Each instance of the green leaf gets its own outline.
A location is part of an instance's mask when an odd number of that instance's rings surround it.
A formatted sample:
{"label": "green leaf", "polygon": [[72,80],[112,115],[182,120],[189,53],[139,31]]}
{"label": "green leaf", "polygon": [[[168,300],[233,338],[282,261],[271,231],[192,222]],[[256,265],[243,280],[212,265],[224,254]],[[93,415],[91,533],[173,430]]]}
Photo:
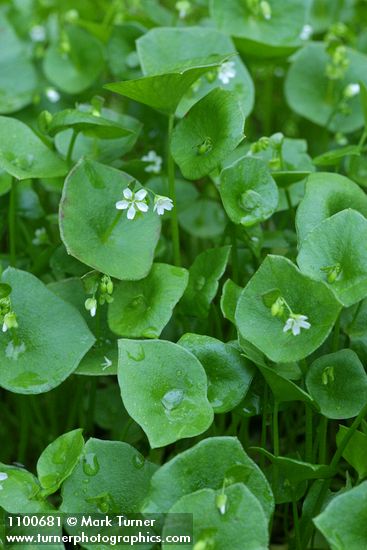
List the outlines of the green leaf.
{"label": "green leaf", "polygon": [[306,381],[307,389],[320,408],[321,413],[328,418],[333,419],[342,419],[351,418],[357,416],[367,401],[367,376],[363,366],[355,352],[349,349],[345,349],[337,352],[320,357],[313,362],[307,374]]}
{"label": "green leaf", "polygon": [[188,272],[183,268],[158,263],[153,265],[152,269],[147,277],[139,281],[124,282],[116,284],[113,295],[113,302],[109,305],[108,314],[109,325],[112,331],[121,336],[129,338],[158,338],[171,317],[174,308],[183,294],[188,282]]}
{"label": "green leaf", "polygon": [[84,446],[84,440],[82,434],[82,429],[77,429],[60,436],[56,439],[43,451],[38,460],[37,465],[37,474],[41,485],[43,489],[43,494],[49,495],[56,492],[66,478],[69,477],[78,462]]}
{"label": "green leaf", "polygon": [[175,127],[172,135],[171,150],[173,158],[178,165],[184,177],[191,180],[201,178],[217,168],[227,155],[232,152],[243,139],[244,117],[239,103],[234,93],[217,87],[194,105],[187,114]]}
{"label": "green leaf", "polygon": [[241,354],[234,344],[230,343],[224,343],[212,337],[203,335],[186,333],[182,336],[178,342],[179,344],[187,349],[197,357],[205,369],[208,379],[208,399],[215,413],[222,413],[230,411],[243,399],[247,392],[252,381],[254,373],[254,368]]}
{"label": "green leaf", "polygon": [[2,12],[0,15],[0,26],[1,30],[0,37],[0,113],[5,114],[12,113],[18,111],[32,103],[34,97],[37,89],[37,74],[24,46],[11,26],[5,17]]}
{"label": "green leaf", "polygon": [[118,376],[123,402],[129,414],[144,429],[152,448],[164,446],[186,437],[192,437],[205,431],[213,421],[213,411],[206,397],[207,389],[207,380],[205,372],[202,366],[195,356],[179,345],[167,341],[151,340],[133,340],[121,339],[119,343],[119,357]]}
{"label": "green leaf", "polygon": [[211,0],[211,15],[219,29],[226,34],[235,37],[235,43],[240,51],[257,57],[270,57],[287,56],[302,45],[300,34],[306,19],[309,2],[302,0],[282,0],[282,3],[271,0],[267,3],[270,8],[269,18],[266,18],[259,7],[259,3],[253,3],[255,9],[251,10],[250,4],[239,0],[227,0],[223,2],[219,0]]}
{"label": "green leaf", "polygon": [[250,226],[266,220],[275,212],[278,204],[278,190],[275,182],[271,175],[269,170],[266,165],[262,160],[249,157],[244,157],[222,171],[220,179],[220,192],[224,207],[230,219],[235,223]]}
{"label": "green leaf", "polygon": [[367,129],[367,87],[365,83],[361,81],[359,82],[360,86],[360,96],[362,107],[363,112],[365,129]]}
{"label": "green leaf", "polygon": [[110,230],[118,212],[115,207],[115,203],[122,198],[122,191],[134,180],[131,176],[115,169],[92,161],[81,160],[66,179],[61,202],[59,219],[61,235],[69,254],[97,270],[122,280],[141,279],[147,275],[152,265],[155,247],[159,238],[160,224],[159,217],[151,210],[133,220],[128,220],[125,214],[121,216],[109,235]]}
{"label": "green leaf", "polygon": [[[218,507],[218,495],[224,494],[210,489],[203,489],[182,497],[170,510],[170,514],[193,514],[194,530],[194,544],[199,547],[200,543],[208,548],[231,548],[231,550],[266,550],[268,546],[268,528],[266,518],[259,502],[249,489],[242,484],[235,484],[225,490],[225,512],[221,513]],[[175,526],[169,524],[174,521],[174,516],[168,516],[163,531],[163,537],[168,533],[172,533]],[[176,550],[182,545],[163,544],[162,548]]]}
{"label": "green leaf", "polygon": [[265,449],[258,447],[252,447],[253,450],[267,457],[277,468],[281,476],[292,485],[295,484],[300,483],[306,480],[325,478],[331,476],[331,471],[329,466],[309,463],[291,458],[280,456],[275,456]]}
{"label": "green leaf", "polygon": [[[343,458],[357,471],[359,480],[361,480],[367,476],[367,464],[366,460],[367,446],[367,435],[360,431],[355,431],[343,452]],[[340,425],[336,437],[336,441],[338,448],[350,428]]]}
{"label": "green leaf", "polygon": [[203,75],[210,70],[214,70],[222,64],[229,56],[213,55],[209,57],[200,59],[190,59],[189,63],[178,65],[165,74],[159,74],[143,77],[139,79],[107,84],[104,88],[144,104],[165,114],[174,114],[181,99],[190,88],[193,83],[197,81],[199,77]]}
{"label": "green leaf", "polygon": [[237,305],[238,300],[243,289],[238,285],[231,280],[232,279],[227,279],[223,286],[221,298],[220,303],[221,309],[224,317],[229,320],[233,323],[235,323],[235,312]]}
{"label": "green leaf", "polygon": [[338,149],[328,151],[318,156],[313,159],[313,163],[317,166],[329,166],[338,165],[341,159],[347,156],[355,155],[359,156],[361,151],[359,146],[351,145],[347,145],[349,146],[342,147]]}
{"label": "green leaf", "polygon": [[325,219],[347,208],[352,208],[367,217],[367,196],[356,184],[346,177],[337,174],[325,173],[318,173],[309,175],[306,186],[306,193],[297,210],[296,223],[298,238],[301,243],[310,231]]}
{"label": "green leaf", "polygon": [[217,292],[219,284],[218,282],[224,273],[227,264],[230,251],[230,246],[226,246],[219,248],[206,250],[197,256],[189,270],[189,280],[187,288],[182,299],[181,306],[183,310],[187,315],[194,316],[201,318],[207,318],[209,311],[209,307]]}
{"label": "green leaf", "polygon": [[66,513],[76,513],[91,514],[102,513],[106,514],[135,513],[139,512],[144,498],[148,490],[150,478],[157,467],[145,459],[142,455],[127,443],[119,441],[104,441],[91,438],[85,445],[83,454],[78,464],[71,474],[62,485],[62,503],[59,511]]}
{"label": "green leaf", "polygon": [[[137,40],[137,49],[143,72],[145,76],[168,72],[179,63],[186,63],[195,58],[212,55],[213,53],[225,55],[237,53],[235,48],[230,38],[213,29],[200,26],[185,28],[181,27],[153,28]],[[236,55],[229,60],[236,74],[225,85],[219,78],[220,69],[216,68],[198,80],[184,96],[181,101],[178,108],[178,114],[182,116],[198,101],[214,88],[219,86],[236,94],[246,116],[252,110],[254,99],[254,85],[247,69],[240,57]]]}
{"label": "green leaf", "polygon": [[347,307],[353,305],[367,296],[367,253],[365,245],[367,238],[367,219],[358,212],[350,209],[346,209],[324,220],[312,230],[302,242],[297,259],[298,264],[302,272],[317,280],[324,281],[343,305]]}
{"label": "green leaf", "polygon": [[298,401],[302,401],[315,407],[315,404],[310,396],[293,382],[284,377],[281,373],[277,372],[277,367],[273,368],[257,363],[258,368],[264,377],[274,396],[275,401],[279,402]]}
{"label": "green leaf", "polygon": [[68,26],[64,28],[65,37],[70,51],[63,52],[59,43],[55,41],[47,50],[43,62],[43,69],[47,79],[61,90],[69,94],[78,94],[89,88],[96,80],[102,71],[104,64],[104,54],[101,42],[83,29],[77,26]]}
{"label": "green leaf", "polygon": [[212,239],[221,235],[222,235],[227,223],[227,219],[222,206],[219,202],[205,197],[200,197],[191,205],[184,209],[179,209],[178,216],[180,226],[190,235],[203,239]]}
{"label": "green leaf", "polygon": [[367,481],[350,490],[336,496],[333,499],[321,513],[313,520],[316,526],[326,539],[330,545],[331,550],[358,550],[367,547],[367,508],[365,504],[367,497]]}
{"label": "green leaf", "polygon": [[[290,362],[299,360],[307,356],[319,347],[329,334],[341,308],[333,294],[324,283],[315,281],[300,272],[293,263],[284,257],[268,255],[241,294],[236,311],[236,324],[241,335],[262,351],[274,362]],[[272,316],[271,311],[264,305],[262,297],[265,293],[277,287],[293,313],[307,316],[311,326],[308,330],[302,329],[300,334],[296,336],[290,331],[284,332],[285,321],[288,315],[287,310],[283,319]]]}
{"label": "green leaf", "polygon": [[41,493],[41,487],[37,479],[29,472],[22,468],[6,465],[0,462],[0,472],[8,477],[0,482],[1,489],[0,492],[0,506],[9,513],[19,514],[20,513],[34,513],[51,512],[52,508],[50,504],[43,499]]}
{"label": "green leaf", "polygon": [[274,510],[274,499],[269,485],[264,475],[259,468],[245,452],[237,438],[229,437],[211,437],[201,441],[189,449],[177,455],[158,469],[152,477],[150,489],[143,511],[148,513],[167,512],[182,497],[203,488],[210,488],[216,490],[222,489],[223,485],[238,481],[238,471],[240,467],[241,477],[240,481],[245,484],[261,503],[265,515],[269,520]]}
{"label": "green leaf", "polygon": [[352,180],[365,188],[367,187],[367,158],[364,154],[360,156],[351,156],[346,159],[345,168],[347,176]]}
{"label": "green leaf", "polygon": [[81,132],[90,137],[97,137],[103,139],[117,139],[128,135],[132,133],[131,129],[125,127],[117,122],[106,118],[100,115],[96,115],[86,110],[76,109],[67,109],[53,114],[52,119],[46,128],[48,135],[53,136],[68,128],[72,128],[77,133]]}
{"label": "green leaf", "polygon": [[4,283],[0,283],[0,300],[1,300],[8,297],[11,293],[11,289],[12,290],[10,285]]}
{"label": "green leaf", "polygon": [[320,126],[326,127],[333,132],[353,132],[362,126],[364,122],[360,99],[356,96],[347,100],[348,109],[345,113],[337,109],[347,84],[362,82],[367,83],[367,55],[347,47],[347,56],[349,64],[344,77],[338,80],[329,80],[326,74],[326,66],[330,62],[330,58],[326,52],[324,43],[313,43],[307,45],[296,54],[295,59],[288,72],[285,84],[285,92],[288,103],[293,111]]}
{"label": "green leaf", "polygon": [[[0,371],[0,386],[17,393],[30,394],[46,392],[60,384],[76,369],[82,358],[94,343],[94,338],[80,314],[71,306],[56,296],[45,287],[41,281],[29,273],[12,268],[8,268],[3,275],[3,281],[12,287],[11,300],[13,310],[16,314],[18,325],[15,336],[7,332],[0,337],[0,351],[2,355],[2,367]],[[50,366],[50,358],[52,358],[52,370]]]}
{"label": "green leaf", "polygon": [[41,178],[45,177],[49,178],[62,176],[66,174],[67,170],[66,164],[34,134],[32,130],[22,122],[13,118],[0,116],[0,140],[2,145],[0,147],[0,168],[1,168],[16,178],[21,180],[31,178]]}

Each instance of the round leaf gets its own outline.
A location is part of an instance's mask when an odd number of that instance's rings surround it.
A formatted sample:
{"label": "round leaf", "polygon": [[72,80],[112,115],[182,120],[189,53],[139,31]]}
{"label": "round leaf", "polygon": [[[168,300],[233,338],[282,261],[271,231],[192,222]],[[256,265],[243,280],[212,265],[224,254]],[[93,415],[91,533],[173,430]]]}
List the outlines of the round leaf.
{"label": "round leaf", "polygon": [[[266,550],[268,546],[268,528],[266,518],[259,502],[249,489],[242,484],[236,484],[225,490],[225,510],[223,514],[218,508],[218,495],[223,494],[209,489],[204,489],[182,497],[170,510],[171,514],[189,513],[193,514],[194,526],[194,541],[197,545],[203,543],[219,549],[226,548],[233,550]],[[163,530],[163,538],[170,531],[170,516],[168,516]],[[182,545],[163,544],[162,548],[176,550]]]}
{"label": "round leaf", "polygon": [[[32,394],[46,392],[60,384],[76,369],[82,358],[94,343],[94,338],[80,314],[73,307],[56,296],[44,286],[42,282],[32,275],[23,271],[9,268],[3,273],[3,281],[7,283],[12,287],[11,300],[12,307],[17,317],[18,326],[16,330],[16,341],[9,331],[0,337],[0,352],[2,356],[2,367],[0,371],[0,386],[17,393]],[[50,358],[52,358],[52,368],[50,368]]]}
{"label": "round leaf", "polygon": [[96,137],[107,139],[116,139],[131,134],[132,130],[125,128],[119,123],[100,116],[96,116],[90,112],[74,109],[67,109],[67,110],[56,112],[51,121],[47,127],[47,133],[52,136],[56,135],[59,132],[71,127],[76,132],[84,132],[87,136]]}
{"label": "round leaf", "polygon": [[312,230],[302,242],[297,261],[301,271],[313,278],[327,283],[338,299],[344,306],[348,307],[362,300],[367,294],[367,252],[365,244],[367,240],[367,219],[355,210],[348,209],[342,211],[323,221]]}
{"label": "round leaf", "polygon": [[296,221],[297,232],[300,243],[312,229],[325,219],[347,208],[351,208],[358,211],[367,218],[367,196],[356,184],[346,177],[337,174],[325,173],[322,172],[309,175],[306,186],[306,193],[297,210]]}
{"label": "round leaf", "polygon": [[119,357],[118,376],[123,402],[129,414],[143,429],[147,435],[152,448],[164,446],[186,437],[193,437],[205,431],[213,421],[213,411],[206,397],[207,387],[207,380],[205,372],[202,366],[195,356],[180,346],[169,341],[127,340],[119,340]]}
{"label": "round leaf", "polygon": [[225,213],[221,204],[214,200],[203,197],[200,197],[191,205],[183,209],[179,209],[178,216],[180,226],[190,235],[203,239],[214,238],[222,235],[227,223]]}
{"label": "round leaf", "polygon": [[233,151],[243,138],[244,118],[240,105],[234,93],[216,88],[194,105],[183,119],[178,123],[173,132],[171,147],[172,155],[184,176],[189,179],[198,179],[208,174],[220,165],[226,156]]}
{"label": "round leaf", "polygon": [[187,349],[197,357],[205,369],[208,379],[208,398],[212,406],[215,413],[223,413],[232,410],[244,397],[251,383],[254,373],[254,368],[241,354],[239,350],[231,343],[224,343],[216,339],[209,336],[188,333],[181,337],[178,343]]}
{"label": "round leaf", "polygon": [[[287,259],[283,257],[268,255],[242,292],[236,310],[236,323],[239,331],[244,338],[248,340],[275,362],[290,362],[299,360],[307,356],[320,346],[329,334],[340,310],[340,306],[333,294],[324,283],[315,281],[299,272],[295,265]],[[284,332],[285,324],[285,319],[272,316],[271,309],[264,304],[263,295],[274,289],[279,289],[280,295],[284,298],[294,314],[306,315],[311,326],[308,330],[302,329],[300,334],[294,335],[291,330]]]}
{"label": "round leaf", "polygon": [[133,220],[128,220],[125,213],[108,234],[117,214],[115,203],[122,198],[122,192],[132,181],[131,176],[110,167],[90,161],[80,161],[66,179],[60,206],[60,216],[59,220],[61,235],[69,254],[97,270],[119,279],[141,279],[147,275],[152,265],[155,247],[159,238],[160,224],[159,216],[151,210]]}
{"label": "round leaf", "polygon": [[364,368],[357,355],[351,350],[345,349],[331,354],[322,356],[313,362],[307,374],[306,383],[309,392],[319,406],[322,414],[331,419],[342,419],[356,417],[367,401],[367,377]]}
{"label": "round leaf", "polygon": [[187,285],[188,279],[188,273],[185,269],[165,264],[154,264],[148,276],[140,281],[122,282],[116,285],[113,295],[114,300],[109,306],[108,315],[109,327],[118,335],[130,338],[158,338],[163,329],[168,322],[175,306],[180,299]]}
{"label": "round leaf", "polygon": [[7,478],[1,481],[0,500],[0,506],[9,513],[17,514],[24,513],[33,513],[52,512],[52,507],[41,497],[41,487],[37,479],[29,472],[22,468],[7,465],[0,463],[0,472],[6,474]]}
{"label": "round leaf", "polygon": [[243,157],[230,166],[223,170],[220,177],[220,192],[224,207],[229,217],[234,223],[249,226],[259,223],[269,218],[275,211],[277,207],[279,198],[277,186],[266,165],[262,160],[249,157]]}
{"label": "round leaf", "polygon": [[67,167],[65,163],[39,139],[27,125],[16,119],[0,116],[0,168],[1,168],[16,178],[21,180],[31,178],[49,178],[63,176],[67,171]]}

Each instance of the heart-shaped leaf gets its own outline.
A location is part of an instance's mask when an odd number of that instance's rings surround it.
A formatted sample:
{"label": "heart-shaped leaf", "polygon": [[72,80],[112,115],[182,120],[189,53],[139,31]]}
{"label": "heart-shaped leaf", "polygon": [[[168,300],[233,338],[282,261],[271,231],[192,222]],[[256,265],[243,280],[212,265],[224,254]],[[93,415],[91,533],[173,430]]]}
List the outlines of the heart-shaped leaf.
{"label": "heart-shaped leaf", "polygon": [[277,207],[279,198],[277,186],[266,165],[262,160],[249,157],[244,157],[222,171],[220,178],[220,192],[224,207],[230,219],[235,223],[250,226],[266,220],[274,213]]}
{"label": "heart-shaped leaf", "polygon": [[119,279],[141,279],[147,275],[152,265],[155,247],[158,240],[160,229],[160,218],[151,210],[131,221],[124,214],[113,226],[117,211],[115,205],[122,197],[122,191],[134,180],[128,174],[98,163],[86,160],[80,162],[69,175],[65,182],[60,208],[59,224],[63,241],[69,253],[76,258],[97,270]]}
{"label": "heart-shaped leaf", "polygon": [[67,170],[66,164],[37,137],[29,127],[19,120],[8,117],[4,117],[0,116],[0,168],[1,168],[16,178],[21,180],[31,178],[49,178],[62,176],[66,174]]}
{"label": "heart-shaped leaf", "polygon": [[359,186],[349,179],[338,174],[324,173],[319,173],[311,174],[308,178],[306,186],[306,193],[297,210],[296,221],[297,232],[300,243],[313,228],[325,219],[345,209],[350,208],[356,210],[367,218],[367,196]]}
{"label": "heart-shaped leaf", "polygon": [[207,380],[205,371],[196,357],[184,348],[171,342],[156,340],[129,340],[121,339],[119,343],[119,359],[118,376],[123,402],[129,414],[143,429],[147,435],[152,448],[164,446],[186,437],[192,437],[205,431],[213,421],[213,411],[207,399]]}
{"label": "heart-shaped leaf", "polygon": [[[93,344],[94,338],[83,319],[76,309],[52,293],[37,278],[30,274],[13,268],[9,268],[4,272],[2,280],[12,286],[11,304],[17,318],[18,327],[14,334],[9,331],[0,337],[0,348],[2,356],[2,367],[0,371],[0,386],[17,393],[31,394],[46,392],[60,384],[76,369],[82,358]],[[52,358],[52,369],[50,369],[50,358]]]}
{"label": "heart-shaped leaf", "polygon": [[201,178],[217,168],[227,155],[232,152],[243,139],[244,116],[239,103],[234,93],[217,87],[194,105],[183,119],[178,123],[173,132],[171,146],[172,155],[179,167],[184,177],[191,180]]}
{"label": "heart-shaped leaf", "polygon": [[244,397],[252,381],[254,374],[254,368],[242,355],[233,343],[224,343],[212,337],[196,334],[188,333],[181,337],[178,343],[187,349],[197,357],[205,369],[208,379],[208,398],[212,406],[215,413],[223,413],[232,410]]}
{"label": "heart-shaped leaf", "polygon": [[297,259],[298,264],[302,272],[317,280],[326,282],[342,304],[347,307],[353,305],[367,296],[367,253],[365,245],[367,238],[367,219],[358,212],[350,209],[346,209],[324,220],[313,229],[302,242]]}
{"label": "heart-shaped leaf", "polygon": [[[290,362],[299,360],[307,356],[320,346],[329,334],[341,308],[340,304],[325,284],[311,279],[299,271],[294,264],[284,257],[268,255],[242,292],[236,310],[236,324],[241,335],[261,350],[272,360],[276,362]],[[274,288],[278,288],[288,307],[281,305],[284,313],[280,316],[272,314],[272,309],[265,306],[262,296]],[[305,316],[307,321],[311,326],[307,328],[302,328],[303,321],[297,315]]]}
{"label": "heart-shaped leaf", "polygon": [[351,418],[357,416],[367,401],[367,376],[363,366],[355,352],[349,349],[345,349],[334,353],[322,356],[314,361],[308,371],[306,381],[307,389],[320,408],[321,413],[325,416],[332,419],[340,419]]}
{"label": "heart-shaped leaf", "polygon": [[110,329],[120,336],[131,338],[158,338],[163,329],[168,322],[175,306],[182,296],[187,285],[188,279],[188,273],[185,269],[165,264],[156,263],[152,268],[148,276],[140,281],[124,281],[116,285],[113,296],[114,300],[109,306],[108,317]]}

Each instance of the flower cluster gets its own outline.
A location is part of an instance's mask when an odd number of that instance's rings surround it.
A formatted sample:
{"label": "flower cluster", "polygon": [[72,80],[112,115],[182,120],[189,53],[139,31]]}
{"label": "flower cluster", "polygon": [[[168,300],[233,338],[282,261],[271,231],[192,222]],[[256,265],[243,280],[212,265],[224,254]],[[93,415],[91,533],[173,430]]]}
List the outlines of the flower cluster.
{"label": "flower cluster", "polygon": [[231,79],[235,77],[236,75],[235,62],[231,61],[226,61],[228,62],[225,62],[219,67],[218,72],[218,79],[225,85],[229,83]]}
{"label": "flower cluster", "polygon": [[103,274],[100,279],[95,276],[91,276],[92,282],[90,289],[92,296],[86,299],[85,303],[85,307],[92,317],[95,317],[97,310],[98,305],[103,305],[106,303],[112,303],[113,299],[112,293],[113,295],[114,286],[112,281],[109,275]]}
{"label": "flower cluster", "polygon": [[283,296],[279,295],[273,302],[270,307],[271,315],[274,317],[278,317],[284,321],[283,332],[285,333],[289,331],[295,336],[298,336],[301,332],[302,328],[303,329],[307,330],[311,328],[311,324],[308,320],[308,316],[301,314],[295,314],[287,303]]}
{"label": "flower cluster", "polygon": [[17,318],[15,313],[12,309],[11,302],[9,297],[5,297],[0,300],[0,321],[2,324],[2,332],[6,332],[11,329],[15,329],[18,328]]}
{"label": "flower cluster", "polygon": [[161,172],[162,164],[162,157],[159,156],[154,150],[150,150],[148,153],[141,158],[142,161],[149,164],[144,168],[145,172],[157,174]]}
{"label": "flower cluster", "polygon": [[[116,202],[116,209],[121,210],[127,210],[127,219],[132,220],[134,219],[137,213],[146,213],[149,209],[147,198],[148,192],[144,189],[134,192],[128,187],[123,190],[123,200]],[[153,211],[160,215],[164,214],[165,210],[170,211],[173,207],[173,201],[168,197],[155,194],[154,201]]]}

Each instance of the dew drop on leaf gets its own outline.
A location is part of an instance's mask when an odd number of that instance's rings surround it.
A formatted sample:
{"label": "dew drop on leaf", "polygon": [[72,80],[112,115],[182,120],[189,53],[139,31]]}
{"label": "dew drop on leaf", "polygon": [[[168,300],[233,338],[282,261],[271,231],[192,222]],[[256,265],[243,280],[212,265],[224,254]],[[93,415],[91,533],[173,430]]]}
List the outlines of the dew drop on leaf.
{"label": "dew drop on leaf", "polygon": [[86,475],[93,476],[97,474],[100,468],[99,463],[97,457],[94,453],[87,453],[83,458],[83,470]]}
{"label": "dew drop on leaf", "polygon": [[170,411],[178,407],[181,403],[184,397],[184,391],[180,389],[174,389],[167,392],[166,393],[161,400],[162,404],[166,410]]}

